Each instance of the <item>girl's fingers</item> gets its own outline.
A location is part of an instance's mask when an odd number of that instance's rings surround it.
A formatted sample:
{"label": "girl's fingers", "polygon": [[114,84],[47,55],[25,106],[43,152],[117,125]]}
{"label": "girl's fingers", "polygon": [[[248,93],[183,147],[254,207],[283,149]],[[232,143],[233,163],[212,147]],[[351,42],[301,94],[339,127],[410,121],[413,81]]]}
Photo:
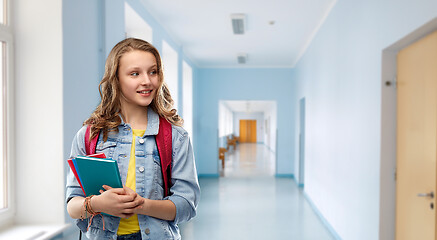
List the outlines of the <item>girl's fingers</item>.
{"label": "girl's fingers", "polygon": [[128,187],[124,186],[123,190],[124,188],[126,193],[126,194],[131,195],[135,197],[137,193],[135,191]]}
{"label": "girl's fingers", "polygon": [[113,188],[109,186],[105,185],[101,186],[106,190],[119,195],[123,195],[127,193],[126,192],[124,188]]}
{"label": "girl's fingers", "polygon": [[[123,211],[128,211],[128,210],[136,207],[136,203],[135,205],[134,202],[126,202],[128,203],[124,203],[123,206],[124,210]],[[125,213],[127,212],[123,212]]]}
{"label": "girl's fingers", "polygon": [[144,204],[145,200],[145,198],[140,197],[139,199],[135,201],[138,206],[139,204],[139,206]]}
{"label": "girl's fingers", "polygon": [[106,190],[112,189],[113,188],[107,185],[103,185],[102,187]]}
{"label": "girl's fingers", "polygon": [[119,199],[123,202],[132,202],[135,198],[135,196],[129,195],[120,194]]}

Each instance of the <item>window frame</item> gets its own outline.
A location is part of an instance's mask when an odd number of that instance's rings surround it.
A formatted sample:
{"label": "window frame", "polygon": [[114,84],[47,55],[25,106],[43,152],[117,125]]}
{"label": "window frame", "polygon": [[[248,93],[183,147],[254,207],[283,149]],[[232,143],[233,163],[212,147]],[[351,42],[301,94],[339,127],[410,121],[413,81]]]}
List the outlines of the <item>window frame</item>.
{"label": "window frame", "polygon": [[182,107],[183,111],[184,127],[187,132],[188,132],[192,142],[194,138],[193,133],[193,117],[194,119],[193,112],[193,70],[191,66],[187,62],[183,60],[182,63]]}
{"label": "window frame", "polygon": [[[4,187],[6,190],[6,207],[0,209],[0,227],[4,227],[13,224],[13,218],[15,214],[15,193],[14,174],[15,164],[12,160],[14,157],[14,150],[15,146],[14,141],[14,128],[15,130],[14,121],[14,80],[14,55],[13,57],[14,42],[13,33],[11,25],[11,17],[10,0],[4,0],[4,23],[0,25],[0,42],[5,43],[4,54],[5,52],[5,57],[3,63],[4,70],[1,82],[4,91],[2,92],[3,104],[0,117],[3,118],[3,130],[3,147],[4,149],[1,164],[3,164],[6,173],[4,177],[5,179]],[[2,193],[2,198],[4,193]]]}

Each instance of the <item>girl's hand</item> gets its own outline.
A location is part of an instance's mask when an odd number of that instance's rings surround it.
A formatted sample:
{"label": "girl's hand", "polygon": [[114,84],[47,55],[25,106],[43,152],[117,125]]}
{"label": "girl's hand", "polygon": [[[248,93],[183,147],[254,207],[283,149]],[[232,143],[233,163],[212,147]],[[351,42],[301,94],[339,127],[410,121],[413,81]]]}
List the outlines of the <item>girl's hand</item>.
{"label": "girl's hand", "polygon": [[176,207],[174,203],[170,200],[153,200],[145,198],[142,199],[144,199],[143,206],[142,208],[135,208],[133,213],[138,214],[145,215],[165,220],[169,221],[173,221],[175,219],[176,215]]}
{"label": "girl's hand", "polygon": [[139,196],[135,191],[126,187],[122,188],[112,188],[109,186],[104,185],[103,187],[106,191],[100,190],[101,194],[92,198],[91,201],[91,206],[95,212],[103,212],[111,215],[116,216],[123,218],[127,218],[133,215],[136,208],[140,208],[143,203],[144,203],[144,199]]}
{"label": "girl's hand", "polygon": [[[136,203],[136,207],[133,208],[134,212],[134,214],[136,214],[136,210],[143,208],[143,205],[146,199],[142,197],[137,193],[135,191],[128,187],[124,186],[123,190],[124,189],[126,193],[126,195],[130,195],[135,198],[134,199],[133,201]],[[107,189],[110,189],[110,187],[108,186],[109,188]]]}

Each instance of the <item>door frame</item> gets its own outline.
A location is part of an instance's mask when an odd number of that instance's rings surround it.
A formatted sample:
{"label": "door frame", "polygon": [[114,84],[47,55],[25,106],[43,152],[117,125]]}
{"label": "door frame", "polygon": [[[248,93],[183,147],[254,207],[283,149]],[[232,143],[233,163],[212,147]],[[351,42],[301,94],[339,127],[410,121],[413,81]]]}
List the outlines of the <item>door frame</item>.
{"label": "door frame", "polygon": [[[217,149],[216,153],[217,159],[217,176],[220,176],[221,165],[218,158],[218,148],[225,144],[220,140],[219,135],[220,127],[220,116],[221,112],[220,105],[222,104],[228,107],[227,105],[229,101],[251,101],[255,102],[260,101],[264,103],[269,103],[271,107],[270,113],[271,113],[269,120],[269,133],[265,132],[261,129],[259,132],[257,128],[257,134],[262,134],[269,135],[268,140],[269,138],[270,142],[267,146],[270,151],[274,152],[275,156],[274,165],[275,171],[274,175],[277,176],[278,174],[278,109],[277,111],[278,105],[278,101],[274,99],[257,100],[237,99],[219,99],[217,102],[217,129],[216,133],[217,145],[216,149]],[[265,121],[256,122],[263,125],[262,129],[265,129]],[[267,138],[264,136],[262,138],[265,144]],[[235,123],[235,116],[233,116],[232,122]],[[233,130],[235,130],[237,126],[233,125]],[[274,131],[272,128],[273,125]]]}
{"label": "door frame", "polygon": [[408,46],[423,37],[437,30],[437,18],[434,19],[425,24],[403,38],[394,43],[382,51],[382,66],[381,89],[381,134],[380,189],[380,200],[379,217],[380,221],[379,226],[379,239],[395,239],[396,195],[396,183],[395,179],[396,171],[396,145],[397,99],[396,81],[397,65],[397,55],[400,50]]}

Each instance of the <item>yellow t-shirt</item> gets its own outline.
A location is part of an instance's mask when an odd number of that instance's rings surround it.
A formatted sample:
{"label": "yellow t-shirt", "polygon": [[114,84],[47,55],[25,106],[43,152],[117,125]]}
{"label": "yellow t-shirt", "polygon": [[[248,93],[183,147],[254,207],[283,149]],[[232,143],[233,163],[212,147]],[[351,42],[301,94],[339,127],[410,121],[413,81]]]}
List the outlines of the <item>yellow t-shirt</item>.
{"label": "yellow t-shirt", "polygon": [[[135,192],[136,188],[136,178],[135,171],[136,167],[135,154],[135,141],[137,136],[140,137],[144,136],[145,130],[141,130],[133,129],[133,136],[130,156],[127,177],[126,182],[126,186],[134,190]],[[140,231],[140,229],[138,220],[138,216],[136,214],[126,219],[121,219],[117,233],[117,235],[123,235],[135,233],[139,231]]]}

